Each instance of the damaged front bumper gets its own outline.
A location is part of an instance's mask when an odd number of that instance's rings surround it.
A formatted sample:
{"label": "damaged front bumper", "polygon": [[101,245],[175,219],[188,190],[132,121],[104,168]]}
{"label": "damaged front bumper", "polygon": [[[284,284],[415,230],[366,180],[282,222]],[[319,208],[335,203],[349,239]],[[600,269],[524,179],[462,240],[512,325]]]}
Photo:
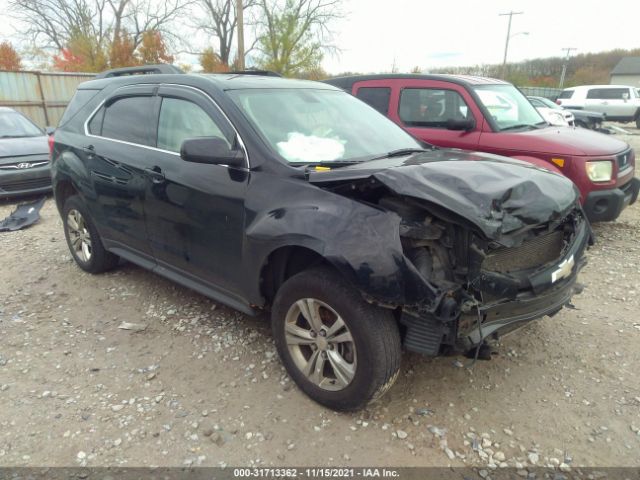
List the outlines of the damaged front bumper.
{"label": "damaged front bumper", "polygon": [[[579,225],[571,244],[557,261],[527,275],[525,279],[518,282],[522,286],[525,282],[528,286],[505,298],[484,302],[466,302],[462,307],[459,315],[448,320],[434,315],[415,312],[405,309],[401,315],[400,322],[404,327],[404,345],[406,349],[427,355],[438,355],[446,349],[463,352],[469,351],[488,340],[495,339],[520,327],[533,320],[546,316],[552,316],[570,303],[573,295],[582,292],[582,286],[577,283],[577,275],[586,263],[584,252],[591,241],[592,234],[588,222],[582,221]],[[511,285],[502,290],[506,292],[511,291]]]}

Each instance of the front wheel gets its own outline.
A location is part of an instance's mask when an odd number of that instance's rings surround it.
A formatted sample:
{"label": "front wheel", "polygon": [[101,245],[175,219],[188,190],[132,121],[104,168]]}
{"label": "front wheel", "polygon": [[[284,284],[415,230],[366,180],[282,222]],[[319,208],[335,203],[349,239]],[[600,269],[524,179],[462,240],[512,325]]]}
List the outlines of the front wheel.
{"label": "front wheel", "polygon": [[335,410],[357,410],[383,395],[393,384],[399,372],[401,357],[401,343],[397,324],[391,312],[367,303],[359,292],[329,268],[318,268],[302,272],[288,279],[278,291],[272,309],[272,328],[276,346],[285,368],[302,391],[319,403]]}

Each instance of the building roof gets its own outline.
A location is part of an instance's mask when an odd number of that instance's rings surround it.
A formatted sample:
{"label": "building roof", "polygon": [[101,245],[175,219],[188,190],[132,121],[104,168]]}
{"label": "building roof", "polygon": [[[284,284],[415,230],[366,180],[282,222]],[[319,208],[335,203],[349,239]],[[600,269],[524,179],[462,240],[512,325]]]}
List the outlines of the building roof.
{"label": "building roof", "polygon": [[618,63],[611,72],[611,75],[640,75],[640,57],[623,57]]}

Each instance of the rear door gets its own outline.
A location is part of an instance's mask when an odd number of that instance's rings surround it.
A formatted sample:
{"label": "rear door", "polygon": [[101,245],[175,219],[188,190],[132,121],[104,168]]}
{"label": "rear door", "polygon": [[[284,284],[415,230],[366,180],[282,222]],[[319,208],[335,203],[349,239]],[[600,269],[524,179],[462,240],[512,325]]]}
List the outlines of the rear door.
{"label": "rear door", "polygon": [[153,86],[132,86],[120,89],[113,95],[109,97],[87,122],[87,135],[83,151],[93,184],[96,198],[89,201],[95,206],[97,219],[103,238],[110,248],[121,248],[130,250],[146,260],[152,261],[151,251],[145,227],[143,203],[145,194],[146,180],[145,170],[150,160],[152,141],[152,127],[149,120],[153,115]]}
{"label": "rear door", "polygon": [[189,138],[208,136],[222,137],[231,145],[235,137],[233,128],[210,98],[197,89],[175,86],[160,86],[156,100],[156,116],[154,138],[156,148],[150,168],[153,172],[149,178],[145,199],[145,213],[153,253],[159,267],[198,284],[213,287],[220,294],[231,297],[238,291],[242,275],[240,266],[243,241],[244,213],[244,198],[249,179],[248,169],[188,162],[182,159],[179,152],[183,141]]}

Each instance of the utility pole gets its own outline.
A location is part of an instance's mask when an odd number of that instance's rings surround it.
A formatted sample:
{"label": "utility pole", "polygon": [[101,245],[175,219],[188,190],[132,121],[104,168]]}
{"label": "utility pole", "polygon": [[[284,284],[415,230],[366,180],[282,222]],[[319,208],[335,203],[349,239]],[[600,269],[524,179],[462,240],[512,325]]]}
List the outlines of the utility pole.
{"label": "utility pole", "polygon": [[506,67],[507,57],[509,42],[511,34],[510,35],[511,30],[512,18],[515,15],[519,15],[525,12],[519,12],[509,11],[511,12],[499,14],[499,16],[509,16],[507,33],[503,60],[502,71],[502,76],[504,80],[506,73]]}
{"label": "utility pole", "polygon": [[562,50],[566,51],[565,62],[564,60],[559,86],[559,88],[562,89],[564,84],[566,73],[568,61],[571,51],[576,50],[578,49],[571,47],[564,47],[566,48],[562,48]]}
{"label": "utility pole", "polygon": [[237,24],[238,46],[238,70],[245,70],[244,40],[244,35],[243,12],[243,0],[237,0]]}

